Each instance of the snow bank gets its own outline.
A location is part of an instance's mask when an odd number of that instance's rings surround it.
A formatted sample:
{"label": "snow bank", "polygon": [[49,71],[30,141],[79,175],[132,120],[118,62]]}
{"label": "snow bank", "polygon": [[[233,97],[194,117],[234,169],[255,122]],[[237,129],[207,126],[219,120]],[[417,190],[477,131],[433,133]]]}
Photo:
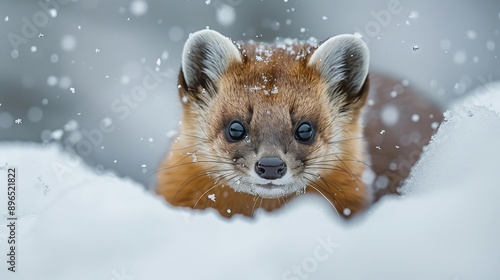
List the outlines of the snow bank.
{"label": "snow bank", "polygon": [[[447,117],[407,184],[403,198],[388,197],[373,207],[369,213],[348,224],[338,221],[327,202],[315,197],[302,197],[274,214],[260,213],[255,220],[240,217],[232,220],[221,219],[214,211],[193,212],[168,206],[161,199],[129,179],[116,177],[110,173],[99,174],[76,159],[71,158],[56,146],[42,146],[24,143],[0,143],[0,161],[19,167],[18,192],[18,261],[16,273],[7,272],[5,261],[0,262],[0,279],[92,279],[96,280],[219,279],[500,279],[500,202],[500,174],[497,161],[500,157],[500,119],[498,113],[487,108],[473,106],[453,110]],[[6,258],[6,191],[3,187],[0,196],[1,226],[0,253]],[[5,186],[6,170],[1,166],[1,184]]]}

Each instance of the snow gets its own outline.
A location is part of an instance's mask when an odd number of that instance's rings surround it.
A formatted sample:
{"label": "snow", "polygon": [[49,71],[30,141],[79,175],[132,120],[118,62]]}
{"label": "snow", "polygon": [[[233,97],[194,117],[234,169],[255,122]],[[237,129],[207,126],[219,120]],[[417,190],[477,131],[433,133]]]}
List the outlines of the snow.
{"label": "snow", "polygon": [[58,81],[58,78],[54,76],[49,76],[47,79],[47,83],[49,86],[53,86],[57,85]]}
{"label": "snow", "polygon": [[392,126],[396,125],[399,119],[399,111],[394,105],[390,104],[384,106],[381,113],[382,122],[387,126]]}
{"label": "snow", "polygon": [[413,20],[418,19],[419,17],[419,12],[417,11],[411,11],[408,17]]}
{"label": "snow", "polygon": [[76,40],[74,36],[72,35],[65,35],[61,40],[61,48],[66,51],[72,51],[76,46]]}
{"label": "snow", "polygon": [[49,11],[50,15],[52,18],[56,18],[57,16],[57,10],[55,9],[50,9]]}
{"label": "snow", "polygon": [[[500,237],[499,171],[497,162],[500,157],[500,84],[495,84],[474,92],[451,110],[403,189],[403,197],[385,197],[367,213],[348,222],[339,221],[327,202],[318,197],[302,196],[275,213],[259,213],[255,219],[241,217],[225,220],[213,211],[193,211],[169,206],[162,199],[128,178],[118,178],[112,172],[92,169],[79,158],[68,154],[55,144],[43,146],[38,144],[6,142],[0,143],[0,178],[5,181],[7,164],[18,166],[18,272],[7,273],[5,261],[0,262],[0,279],[94,279],[98,280],[145,279],[428,279],[499,279]],[[6,198],[4,188],[0,196],[0,228],[6,228]],[[6,251],[6,231],[0,231],[0,251]]]}
{"label": "snow", "polygon": [[235,9],[231,6],[223,3],[221,2],[216,8],[216,19],[219,24],[226,27],[232,25],[236,19],[236,13]]}
{"label": "snow", "polygon": [[146,1],[140,0],[135,0],[130,3],[130,11],[132,15],[137,16],[142,16],[146,14],[148,10],[148,4]]}

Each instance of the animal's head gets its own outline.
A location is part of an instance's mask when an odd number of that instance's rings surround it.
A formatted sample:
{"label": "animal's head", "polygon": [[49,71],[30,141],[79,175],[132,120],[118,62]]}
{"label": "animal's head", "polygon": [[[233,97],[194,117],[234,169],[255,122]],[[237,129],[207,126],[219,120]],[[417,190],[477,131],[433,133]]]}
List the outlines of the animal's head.
{"label": "animal's head", "polygon": [[182,68],[179,75],[179,91],[183,104],[184,122],[181,129],[180,137],[190,141],[199,161],[217,171],[214,176],[237,191],[255,194],[265,198],[273,198],[302,191],[305,187],[330,170],[351,172],[344,162],[348,159],[350,163],[361,156],[359,113],[367,94],[367,82],[369,53],[364,41],[352,35],[340,35],[327,40],[318,46],[290,40],[274,44],[248,43],[235,43],[215,31],[205,30],[192,34],[185,44],[182,60]]}

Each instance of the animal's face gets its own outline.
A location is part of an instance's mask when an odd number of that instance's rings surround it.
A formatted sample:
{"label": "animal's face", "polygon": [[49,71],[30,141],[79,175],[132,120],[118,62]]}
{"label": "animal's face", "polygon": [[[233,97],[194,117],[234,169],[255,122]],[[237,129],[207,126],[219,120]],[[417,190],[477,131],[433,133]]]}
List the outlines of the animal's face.
{"label": "animal's face", "polygon": [[[352,68],[347,68],[351,55],[359,56],[363,62],[366,58],[357,45],[338,49],[336,54],[328,45],[317,50],[309,45],[287,45],[280,47],[269,45],[243,45],[240,50],[228,40],[212,31],[204,31],[209,33],[200,38],[190,38],[192,44],[187,43],[180,77],[181,95],[185,101],[184,108],[186,116],[194,119],[191,127],[186,128],[186,133],[198,139],[196,147],[198,158],[212,164],[220,179],[237,191],[258,195],[267,198],[274,198],[302,191],[325,170],[335,168],[342,169],[342,154],[359,140],[360,128],[358,122],[359,111],[364,99],[366,70],[358,59]],[[346,70],[362,72],[348,78],[342,71]],[[323,66],[330,60],[338,69]],[[358,39],[350,38],[356,44]]]}

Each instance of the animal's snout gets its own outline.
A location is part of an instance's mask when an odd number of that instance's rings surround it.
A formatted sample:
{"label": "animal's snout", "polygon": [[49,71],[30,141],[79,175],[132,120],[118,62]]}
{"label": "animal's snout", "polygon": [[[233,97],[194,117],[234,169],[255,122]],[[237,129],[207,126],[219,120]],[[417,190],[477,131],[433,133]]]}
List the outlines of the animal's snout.
{"label": "animal's snout", "polygon": [[257,161],[255,165],[255,170],[258,175],[262,178],[270,180],[273,180],[281,178],[284,176],[287,170],[286,163],[281,159],[277,157],[265,157]]}

